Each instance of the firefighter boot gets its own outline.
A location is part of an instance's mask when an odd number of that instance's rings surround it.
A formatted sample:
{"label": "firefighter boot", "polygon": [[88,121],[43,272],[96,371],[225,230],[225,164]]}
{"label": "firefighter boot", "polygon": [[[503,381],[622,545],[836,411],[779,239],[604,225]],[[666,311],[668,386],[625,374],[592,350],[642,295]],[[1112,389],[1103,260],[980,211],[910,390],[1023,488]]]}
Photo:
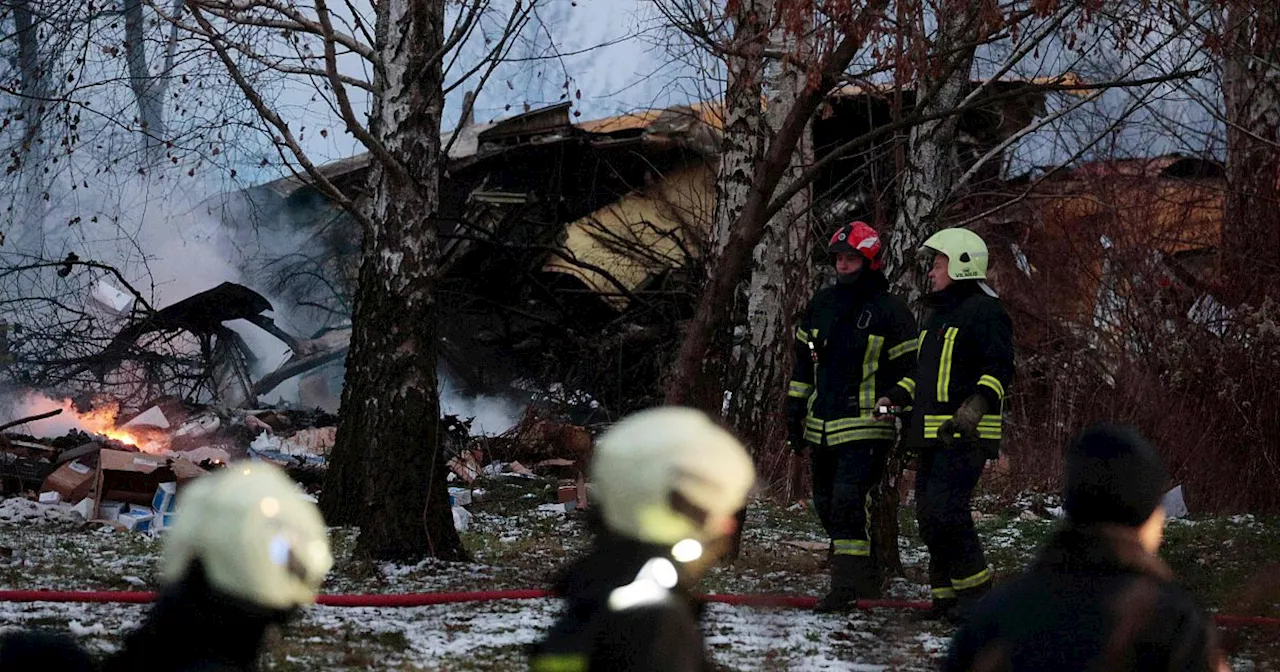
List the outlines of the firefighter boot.
{"label": "firefighter boot", "polygon": [[988,580],[974,587],[956,591],[957,597],[956,607],[946,619],[957,625],[962,625],[972,612],[976,605],[993,587],[993,581]]}
{"label": "firefighter boot", "polygon": [[913,614],[908,617],[908,622],[954,621],[957,609],[957,598],[951,597],[947,597],[941,598],[935,597],[932,601],[930,608]]}
{"label": "firefighter boot", "polygon": [[822,613],[846,611],[853,609],[857,599],[874,599],[880,597],[880,588],[874,570],[873,559],[868,556],[837,555],[831,557],[831,588],[827,595],[821,598],[815,606],[815,611]]}

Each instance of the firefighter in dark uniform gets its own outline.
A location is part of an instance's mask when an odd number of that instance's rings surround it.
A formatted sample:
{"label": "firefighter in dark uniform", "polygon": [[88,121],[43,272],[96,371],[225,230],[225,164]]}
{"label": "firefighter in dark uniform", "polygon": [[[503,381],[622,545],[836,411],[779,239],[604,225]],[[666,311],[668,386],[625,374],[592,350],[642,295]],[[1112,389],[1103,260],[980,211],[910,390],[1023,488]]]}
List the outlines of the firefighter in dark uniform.
{"label": "firefighter in dark uniform", "polygon": [[162,572],[163,590],[139,628],[125,637],[122,649],[104,662],[104,672],[147,670],[167,672],[236,672],[256,670],[270,631],[290,622],[314,599],[333,561],[326,526],[318,509],[283,470],[266,463],[244,461],[193,481],[178,497],[174,526],[165,533]]}
{"label": "firefighter in dark uniform", "polygon": [[1213,623],[1192,597],[1174,583],[1169,567],[1157,556],[1165,517],[1161,500],[1169,479],[1157,454],[1132,428],[1101,425],[1089,428],[1078,437],[1066,457],[1064,505],[1067,517],[1026,573],[1002,585],[980,604],[954,638],[944,670],[951,672],[978,670],[993,672],[1102,670],[1117,671],[1214,671],[1228,669],[1216,644]]}
{"label": "firefighter in dark uniform", "polygon": [[700,411],[669,406],[633,414],[609,430],[597,442],[591,465],[596,536],[592,549],[563,572],[555,591],[566,600],[565,610],[542,642],[532,646],[530,664],[534,672],[615,672],[661,670],[688,672],[714,669],[706,657],[699,624],[700,607],[690,591],[705,570],[728,550],[737,524],[736,516],[755,480],[754,465],[741,444]]}
{"label": "firefighter in dark uniform", "polygon": [[970,500],[987,460],[997,459],[1002,433],[1002,412],[1006,389],[1014,373],[1011,321],[986,280],[988,249],[979,235],[964,229],[943,229],[929,238],[919,250],[934,259],[929,275],[932,292],[925,297],[926,313],[919,340],[915,373],[899,382],[876,406],[912,407],[906,447],[917,452],[916,501],[919,530],[930,554],[929,569],[933,606],[924,619],[958,619],[980,596],[990,590],[993,576],[971,518]]}
{"label": "firefighter in dark uniform", "polygon": [[303,606],[314,603],[318,589],[332,564],[327,528],[318,509],[283,471],[269,464],[244,461],[195,480],[179,494],[173,527],[166,531],[161,570],[162,590],[139,628],[125,636],[122,648],[97,667],[74,639],[58,633],[10,633],[0,638],[0,670],[40,670],[50,672],[135,672],[248,672],[256,670],[270,631],[293,620]]}
{"label": "firefighter in dark uniform", "polygon": [[821,523],[832,542],[830,592],[818,601],[817,611],[836,611],[851,608],[856,600],[880,597],[881,579],[870,544],[867,498],[897,437],[894,420],[874,417],[873,403],[913,370],[917,345],[916,323],[904,300],[889,293],[879,257],[881,242],[875,230],[861,221],[840,227],[831,237],[828,248],[837,269],[837,283],[817,291],[796,333],[795,367],[788,394],[789,443],[794,451],[810,448],[814,504]]}

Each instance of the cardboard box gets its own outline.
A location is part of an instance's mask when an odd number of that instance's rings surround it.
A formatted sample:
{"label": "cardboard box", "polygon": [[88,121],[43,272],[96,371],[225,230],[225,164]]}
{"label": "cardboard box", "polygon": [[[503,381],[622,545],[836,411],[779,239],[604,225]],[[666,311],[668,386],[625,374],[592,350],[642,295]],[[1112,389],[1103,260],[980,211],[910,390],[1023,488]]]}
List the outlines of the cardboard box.
{"label": "cardboard box", "polygon": [[60,493],[53,491],[48,491],[40,493],[38,501],[42,504],[56,504],[61,502],[62,500]]}
{"label": "cardboard box", "polygon": [[126,504],[116,501],[103,501],[95,506],[95,510],[90,519],[99,519],[111,521],[117,521],[119,517],[123,514]]}
{"label": "cardboard box", "polygon": [[465,506],[471,504],[472,500],[472,494],[470,488],[463,488],[451,487],[448,489],[450,501],[450,506]]}
{"label": "cardboard box", "polygon": [[163,513],[154,518],[152,522],[153,529],[166,530],[172,527],[175,519],[175,513]]}
{"label": "cardboard box", "polygon": [[131,511],[120,514],[117,520],[127,530],[137,532],[145,532],[150,530],[155,514]]}
{"label": "cardboard box", "polygon": [[[147,506],[152,502],[161,483],[175,482],[179,488],[183,483],[206,473],[204,469],[181,457],[170,459],[152,454],[110,450],[101,450],[94,490],[98,501],[111,500]],[[96,513],[95,518],[103,517],[100,513]]]}
{"label": "cardboard box", "polygon": [[152,499],[151,508],[158,513],[170,513],[174,510],[176,498],[177,486],[177,482],[168,482],[159,484]]}
{"label": "cardboard box", "polygon": [[42,490],[46,492],[54,492],[60,495],[62,501],[73,502],[78,502],[86,497],[94,483],[95,470],[77,461],[72,461],[62,465],[47,477],[43,483]]}
{"label": "cardboard box", "polygon": [[95,501],[91,499],[85,498],[75,505],[72,510],[81,515],[82,518],[87,521],[90,520],[93,515],[96,505]]}

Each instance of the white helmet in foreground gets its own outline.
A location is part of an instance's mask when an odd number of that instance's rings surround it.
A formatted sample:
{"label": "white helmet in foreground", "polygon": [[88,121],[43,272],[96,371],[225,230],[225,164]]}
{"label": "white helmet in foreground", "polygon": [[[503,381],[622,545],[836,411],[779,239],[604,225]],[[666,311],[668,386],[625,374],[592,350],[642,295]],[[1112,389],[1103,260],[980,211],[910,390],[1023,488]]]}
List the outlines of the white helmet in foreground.
{"label": "white helmet in foreground", "polygon": [[283,471],[271,464],[241,461],[191,483],[178,498],[174,525],[164,540],[163,579],[167,584],[179,581],[186,575],[194,561],[199,560],[211,586],[222,592],[267,608],[286,610],[314,602],[317,590],[333,563],[325,524],[318,509]]}
{"label": "white helmet in foreground", "polygon": [[739,441],[696,409],[665,407],[638,412],[624,419],[601,437],[592,458],[591,475],[605,524],[616,533],[650,543],[671,545],[688,540],[702,542],[722,537],[731,527],[733,517],[743,506],[756,477],[752,461]]}

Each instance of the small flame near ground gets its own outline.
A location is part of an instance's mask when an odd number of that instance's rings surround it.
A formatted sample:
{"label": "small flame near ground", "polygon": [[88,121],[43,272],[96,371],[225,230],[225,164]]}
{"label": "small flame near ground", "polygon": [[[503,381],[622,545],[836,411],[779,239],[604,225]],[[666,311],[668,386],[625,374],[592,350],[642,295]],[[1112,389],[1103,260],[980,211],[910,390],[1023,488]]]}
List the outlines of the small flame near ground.
{"label": "small flame near ground", "polygon": [[137,447],[144,452],[160,453],[169,449],[167,433],[160,429],[143,426],[117,427],[117,420],[120,411],[118,402],[107,399],[95,399],[87,412],[78,409],[71,399],[54,400],[35,392],[24,396],[20,403],[15,404],[11,414],[14,418],[31,416],[61,408],[63,412],[58,416],[14,427],[11,431],[24,433],[41,438],[57,438],[74,429]]}

